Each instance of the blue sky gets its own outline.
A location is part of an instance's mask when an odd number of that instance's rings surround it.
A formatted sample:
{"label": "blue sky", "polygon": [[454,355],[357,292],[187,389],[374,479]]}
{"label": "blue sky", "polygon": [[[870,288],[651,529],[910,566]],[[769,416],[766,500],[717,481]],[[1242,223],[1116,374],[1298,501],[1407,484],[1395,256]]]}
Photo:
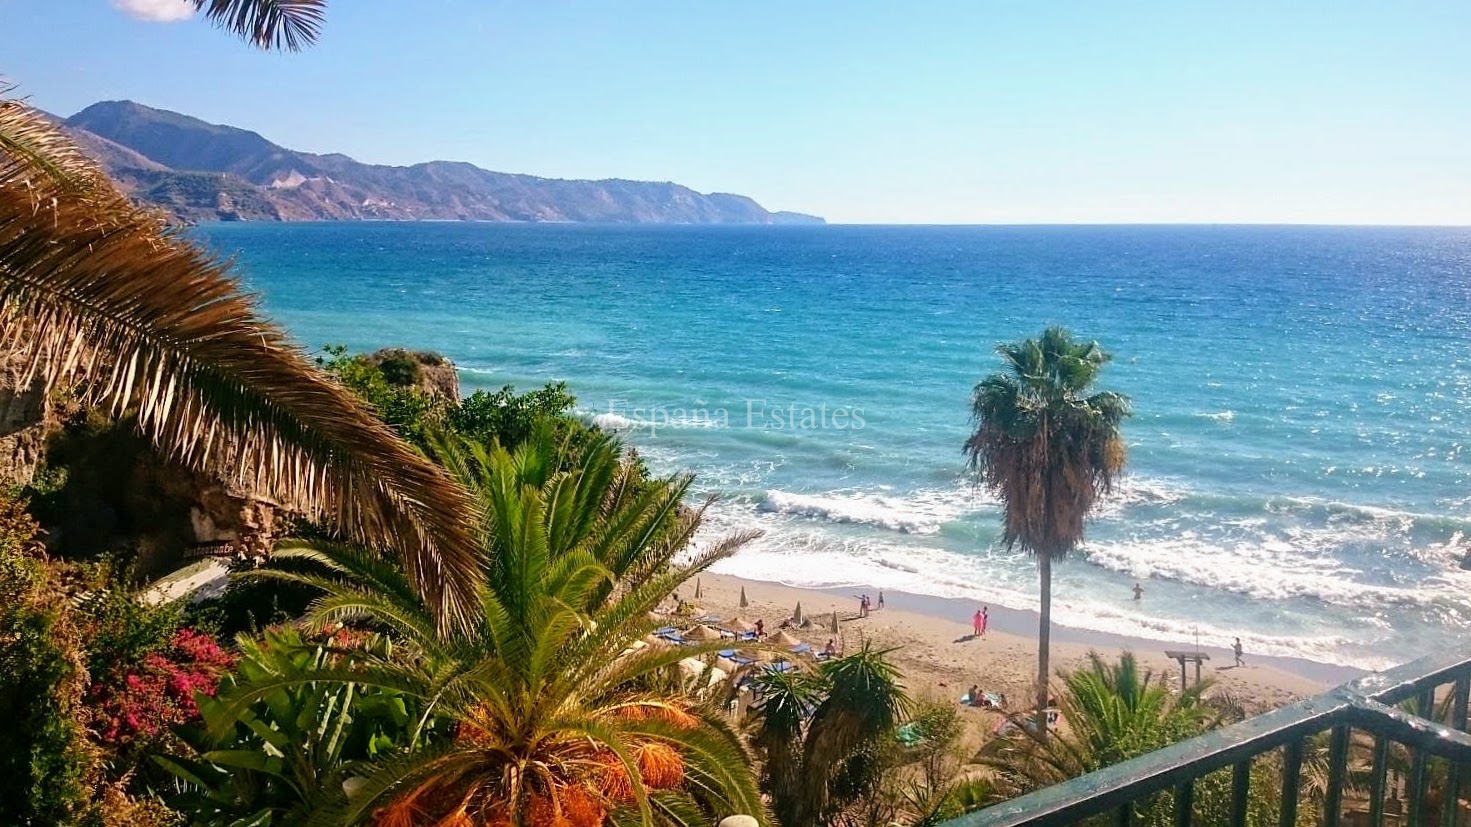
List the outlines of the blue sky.
{"label": "blue sky", "polygon": [[179,0],[0,0],[0,73],[43,108],[67,115],[96,100],[126,98],[258,131],[291,149],[345,152],[363,161],[402,164],[433,159],[467,160],[488,168],[550,176],[673,180],[696,188],[750,194],[769,208],[807,211],[841,223],[1179,222],[1471,223],[1471,2],[1451,1],[1047,2],[809,0],[552,2],[480,0],[334,0],[322,43],[302,55],[258,54],[198,20],[144,23],[117,6],[163,8]]}

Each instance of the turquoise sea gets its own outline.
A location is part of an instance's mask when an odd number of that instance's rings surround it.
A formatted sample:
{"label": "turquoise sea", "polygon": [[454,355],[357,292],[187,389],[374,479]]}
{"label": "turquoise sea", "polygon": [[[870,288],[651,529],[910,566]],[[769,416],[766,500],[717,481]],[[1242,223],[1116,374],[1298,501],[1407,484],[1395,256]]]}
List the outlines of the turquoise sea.
{"label": "turquoise sea", "polygon": [[[998,365],[993,346],[1061,322],[1115,353],[1104,386],[1132,395],[1137,413],[1126,425],[1130,476],[1092,524],[1086,548],[1056,571],[1055,620],[1077,628],[1223,645],[1239,634],[1248,651],[1366,667],[1397,663],[1462,638],[1471,626],[1471,573],[1459,569],[1471,522],[1471,230],[1418,228],[1158,227],[618,227],[541,225],[343,223],[202,226],[197,232],[237,262],[248,285],[308,349],[339,342],[359,351],[394,345],[441,350],[458,363],[464,390],[567,380],[587,416],[624,434],[659,470],[694,470],[701,491],[721,493],[716,528],[760,527],[765,536],[722,568],[732,573],[808,586],[863,584],[1022,608],[1035,607],[1035,568],[1027,558],[997,548],[998,510],[963,474],[971,386]],[[1130,600],[1134,580],[1144,583],[1145,600]]]}

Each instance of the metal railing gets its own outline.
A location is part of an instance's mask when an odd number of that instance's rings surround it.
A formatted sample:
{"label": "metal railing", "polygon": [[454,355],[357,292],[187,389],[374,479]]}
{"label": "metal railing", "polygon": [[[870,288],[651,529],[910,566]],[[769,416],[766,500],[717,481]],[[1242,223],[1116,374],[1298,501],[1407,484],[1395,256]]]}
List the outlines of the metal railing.
{"label": "metal railing", "polygon": [[[1329,827],[1350,824],[1454,825],[1471,822],[1459,801],[1466,769],[1471,766],[1471,735],[1467,735],[1468,696],[1471,692],[1471,648],[1450,655],[1433,656],[1357,680],[1326,693],[947,822],[941,827],[1006,827],[1112,823],[1126,827],[1136,820],[1136,805],[1162,792],[1173,792],[1173,823],[1185,827],[1201,814],[1192,798],[1197,780],[1230,767],[1231,781],[1227,813],[1209,813],[1211,822],[1247,827],[1255,764],[1280,767],[1280,788],[1272,790],[1277,825],[1291,827],[1298,825],[1305,748],[1327,733],[1326,770],[1318,774],[1322,822]],[[1435,771],[1435,796],[1427,796],[1432,756],[1449,762]],[[1390,781],[1391,758],[1398,760],[1398,785]]]}

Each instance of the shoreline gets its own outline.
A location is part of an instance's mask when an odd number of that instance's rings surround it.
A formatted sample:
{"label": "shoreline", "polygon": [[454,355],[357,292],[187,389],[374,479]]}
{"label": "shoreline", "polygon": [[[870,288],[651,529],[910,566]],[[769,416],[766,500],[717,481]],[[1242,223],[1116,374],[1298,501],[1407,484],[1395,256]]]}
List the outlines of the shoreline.
{"label": "shoreline", "polygon": [[[876,600],[876,587],[807,588],[707,571],[698,578],[702,596],[692,602],[723,619],[739,614],[750,619],[764,618],[769,634],[802,603],[804,617],[812,619],[813,627],[792,631],[818,649],[826,643],[833,612],[839,618],[838,644],[845,652],[866,644],[893,650],[892,658],[914,696],[957,697],[972,684],[1008,695],[1013,709],[1024,707],[1035,683],[1038,613],[991,604],[987,635],[972,639],[970,618],[980,604],[973,601],[884,590],[886,607],[859,619],[855,595],[865,593]],[[1230,649],[1202,645],[1199,650],[1210,658],[1201,668],[1202,677],[1255,713],[1326,691],[1368,671],[1286,657],[1255,656],[1246,651],[1244,667],[1235,667]],[[1094,650],[1111,662],[1122,651],[1129,650],[1156,676],[1178,687],[1180,664],[1164,655],[1166,649],[1196,651],[1194,646],[1069,628],[1053,624],[1050,659],[1055,684],[1058,670],[1076,669]],[[683,599],[691,600],[696,583],[688,583],[681,589]],[[739,594],[744,589],[750,608],[739,610]],[[1193,665],[1186,676],[1193,682],[1195,675]]]}

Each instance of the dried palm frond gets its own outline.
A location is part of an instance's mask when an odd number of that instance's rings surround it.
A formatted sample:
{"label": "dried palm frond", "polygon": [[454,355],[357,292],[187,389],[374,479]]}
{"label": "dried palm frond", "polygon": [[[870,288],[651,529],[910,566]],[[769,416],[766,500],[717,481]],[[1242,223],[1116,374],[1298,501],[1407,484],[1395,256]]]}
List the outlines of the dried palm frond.
{"label": "dried palm frond", "polygon": [[294,51],[298,51],[316,42],[325,18],[326,0],[192,0],[196,8],[213,22],[239,36],[258,48]]}
{"label": "dried palm frond", "polygon": [[273,499],[291,511],[326,520],[360,543],[400,550],[407,574],[444,624],[460,616],[479,578],[468,496],[439,469],[414,451],[340,386],[316,368],[279,328],[262,318],[224,265],[128,202],[55,126],[0,86],[0,358],[27,365],[21,387],[39,377],[48,391],[71,389],[80,402],[136,419],[139,429],[166,456]]}

